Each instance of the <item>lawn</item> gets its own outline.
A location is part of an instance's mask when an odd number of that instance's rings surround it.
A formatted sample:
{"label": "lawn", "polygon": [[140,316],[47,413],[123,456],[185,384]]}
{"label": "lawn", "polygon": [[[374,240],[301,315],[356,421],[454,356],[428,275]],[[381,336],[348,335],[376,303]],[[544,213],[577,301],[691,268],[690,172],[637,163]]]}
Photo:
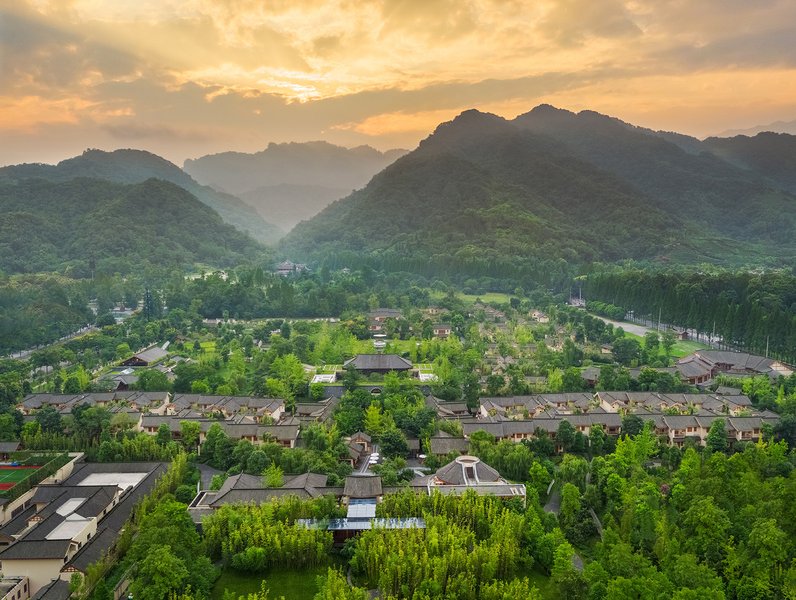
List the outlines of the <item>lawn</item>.
{"label": "lawn", "polygon": [[[387,346],[384,350],[384,353],[394,353],[401,354],[410,352],[417,342],[414,340],[408,340],[392,339],[387,341]],[[373,340],[369,339],[367,340],[358,340],[355,345],[354,349],[357,354],[371,354],[378,353],[374,347]]]}
{"label": "lawn", "polygon": [[531,572],[527,574],[527,576],[532,585],[539,590],[542,600],[549,600],[557,597],[553,588],[551,578],[540,569],[541,568],[536,567]]}
{"label": "lawn", "polygon": [[[479,300],[484,303],[491,303],[508,304],[512,295],[510,294],[495,292],[487,292],[480,294],[467,294],[457,291],[456,296],[466,303],[472,304]],[[436,300],[442,299],[446,294],[440,291],[431,290],[430,293],[430,298]]]}
{"label": "lawn", "polygon": [[[709,345],[694,341],[677,341],[672,349],[670,357],[674,359],[678,359],[693,353],[696,350],[709,348]],[[634,339],[639,342],[643,347],[645,338],[625,331],[625,338]],[[660,351],[660,356],[664,356],[663,348]]]}
{"label": "lawn", "polygon": [[317,577],[326,574],[328,567],[318,567],[318,568],[299,571],[276,570],[263,576],[242,574],[231,570],[224,570],[211,591],[210,600],[223,600],[225,589],[234,592],[236,598],[260,591],[262,582],[265,581],[266,588],[270,590],[270,598],[278,599],[282,596],[287,600],[312,600],[318,590]]}

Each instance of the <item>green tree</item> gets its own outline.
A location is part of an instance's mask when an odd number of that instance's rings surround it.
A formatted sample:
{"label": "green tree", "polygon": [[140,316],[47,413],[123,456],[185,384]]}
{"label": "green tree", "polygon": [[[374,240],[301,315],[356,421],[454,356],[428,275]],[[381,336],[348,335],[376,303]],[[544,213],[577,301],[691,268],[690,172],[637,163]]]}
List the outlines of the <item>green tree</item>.
{"label": "green tree", "polygon": [[270,464],[263,472],[263,486],[269,488],[278,488],[284,486],[284,476],[281,468],[274,464]]}
{"label": "green tree", "polygon": [[717,418],[712,422],[707,435],[706,442],[706,448],[712,452],[724,452],[727,450],[728,444],[725,420],[721,418]]}
{"label": "green tree", "polygon": [[162,600],[179,591],[188,583],[188,570],[184,562],[174,554],[169,546],[163,545],[156,545],[149,548],[147,553],[139,563],[130,589],[133,596],[137,600]]}
{"label": "green tree", "polygon": [[668,329],[662,333],[661,338],[661,345],[664,351],[664,353],[667,359],[671,356],[672,350],[674,348],[677,339],[674,332]]}
{"label": "green tree", "polygon": [[162,372],[155,369],[144,369],[137,372],[138,380],[134,385],[134,389],[142,391],[167,391],[170,387],[169,381],[165,373]]}
{"label": "green tree", "polygon": [[380,447],[384,455],[388,457],[395,457],[397,456],[406,457],[409,451],[406,437],[398,428],[392,428],[383,432],[379,438]]}
{"label": "green tree", "polygon": [[195,450],[200,439],[201,427],[200,423],[193,421],[186,421],[180,421],[181,440],[186,449],[190,451]]}
{"label": "green tree", "polygon": [[571,450],[575,443],[576,431],[569,421],[562,419],[559,424],[555,439],[557,444],[561,445],[565,452]]}
{"label": "green tree", "polygon": [[638,415],[632,414],[627,414],[622,419],[621,430],[621,434],[625,436],[634,436],[639,434],[644,429],[644,421]]}
{"label": "green tree", "polygon": [[365,412],[364,419],[364,426],[365,432],[375,438],[378,438],[384,430],[383,416],[377,403],[373,402],[368,407]]}
{"label": "green tree", "polygon": [[170,427],[167,423],[161,423],[159,427],[157,432],[156,439],[157,443],[164,446],[170,442],[172,438]]}
{"label": "green tree", "polygon": [[631,363],[639,358],[641,349],[639,342],[631,338],[620,338],[614,342],[612,352],[616,360],[621,364],[627,366],[631,365]]}

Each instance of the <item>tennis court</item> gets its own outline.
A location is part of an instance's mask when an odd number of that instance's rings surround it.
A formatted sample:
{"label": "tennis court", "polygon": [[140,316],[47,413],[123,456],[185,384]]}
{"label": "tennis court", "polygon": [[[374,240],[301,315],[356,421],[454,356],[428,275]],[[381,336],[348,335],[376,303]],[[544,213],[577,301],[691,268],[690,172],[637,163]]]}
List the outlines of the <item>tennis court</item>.
{"label": "tennis court", "polygon": [[41,468],[41,466],[33,465],[20,466],[0,465],[0,491],[11,489],[18,483],[29,477],[34,472]]}

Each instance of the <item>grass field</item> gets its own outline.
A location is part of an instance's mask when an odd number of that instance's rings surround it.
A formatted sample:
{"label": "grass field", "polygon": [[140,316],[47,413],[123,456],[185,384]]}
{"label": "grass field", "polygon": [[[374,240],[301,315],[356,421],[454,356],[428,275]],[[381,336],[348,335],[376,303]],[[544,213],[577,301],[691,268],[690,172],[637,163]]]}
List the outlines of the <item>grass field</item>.
{"label": "grass field", "polygon": [[[392,339],[388,341],[388,347],[384,349],[384,353],[394,353],[401,354],[405,352],[409,352],[415,345],[417,341],[409,340]],[[372,354],[377,353],[372,340],[368,339],[369,340],[358,340],[354,348],[357,354]]]}
{"label": "grass field", "polygon": [[526,575],[534,587],[538,589],[543,600],[551,600],[557,597],[552,585],[552,582],[549,576],[542,572],[540,568],[536,567],[531,572]]}
{"label": "grass field", "polygon": [[[671,358],[678,359],[693,353],[696,350],[709,348],[709,346],[695,341],[677,341],[672,349]],[[643,347],[644,338],[629,332],[625,332],[625,337],[637,340]],[[663,356],[663,351],[661,348],[660,355]]]}
{"label": "grass field", "polygon": [[[457,291],[456,296],[465,302],[471,304],[478,300],[479,300],[485,303],[500,303],[505,304],[509,302],[512,295],[510,294],[495,292],[488,292],[481,294],[465,294]],[[443,298],[446,294],[439,291],[432,290],[430,293],[430,298],[437,300]]]}
{"label": "grass field", "polygon": [[222,600],[226,589],[234,592],[236,598],[240,596],[245,596],[260,590],[262,582],[265,581],[266,588],[270,590],[269,598],[279,598],[284,595],[285,600],[312,600],[318,590],[317,577],[326,574],[327,566],[301,571],[290,571],[280,570],[267,574],[263,577],[259,576],[242,574],[229,570],[224,570],[211,591],[210,600]]}
{"label": "grass field", "polygon": [[11,489],[18,483],[26,479],[41,467],[30,465],[32,466],[16,467],[0,466],[0,491]]}

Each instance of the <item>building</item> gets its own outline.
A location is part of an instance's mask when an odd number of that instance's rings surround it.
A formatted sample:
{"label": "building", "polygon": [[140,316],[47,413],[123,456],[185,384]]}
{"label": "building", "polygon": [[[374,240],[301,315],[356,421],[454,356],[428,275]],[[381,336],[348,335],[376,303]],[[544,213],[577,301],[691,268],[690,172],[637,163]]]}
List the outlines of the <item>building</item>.
{"label": "building", "polygon": [[344,368],[352,368],[364,375],[377,374],[385,374],[392,371],[399,372],[408,372],[412,370],[413,366],[410,361],[394,354],[360,354],[343,363]]}
{"label": "building", "polygon": [[773,380],[780,376],[788,377],[794,372],[791,367],[779,361],[773,359],[746,353],[715,350],[700,350],[679,360],[676,366],[682,379],[693,385],[706,384],[719,374],[725,374],[735,376],[749,376],[766,375]]}
{"label": "building", "polygon": [[452,331],[452,325],[448,323],[443,323],[439,324],[433,325],[433,333],[434,337],[443,339],[447,338],[451,335]]}
{"label": "building", "polygon": [[167,463],[90,463],[77,462],[68,478],[59,484],[38,485],[32,494],[0,529],[0,568],[5,577],[27,577],[31,596],[57,579],[68,581],[74,572],[85,573],[87,566],[98,559],[113,546],[138,500],[152,489],[157,479],[167,468]]}
{"label": "building", "polygon": [[122,366],[137,367],[148,367],[161,361],[168,356],[168,352],[164,349],[158,346],[153,346],[143,351],[136,354],[132,357],[125,360],[120,363]]}
{"label": "building", "polygon": [[434,474],[424,478],[426,483],[429,495],[437,491],[443,494],[461,494],[467,491],[473,491],[480,495],[492,495],[504,498],[521,498],[524,504],[526,496],[526,489],[524,485],[511,483],[501,477],[497,471],[476,457],[467,455],[463,455],[437,470]]}

